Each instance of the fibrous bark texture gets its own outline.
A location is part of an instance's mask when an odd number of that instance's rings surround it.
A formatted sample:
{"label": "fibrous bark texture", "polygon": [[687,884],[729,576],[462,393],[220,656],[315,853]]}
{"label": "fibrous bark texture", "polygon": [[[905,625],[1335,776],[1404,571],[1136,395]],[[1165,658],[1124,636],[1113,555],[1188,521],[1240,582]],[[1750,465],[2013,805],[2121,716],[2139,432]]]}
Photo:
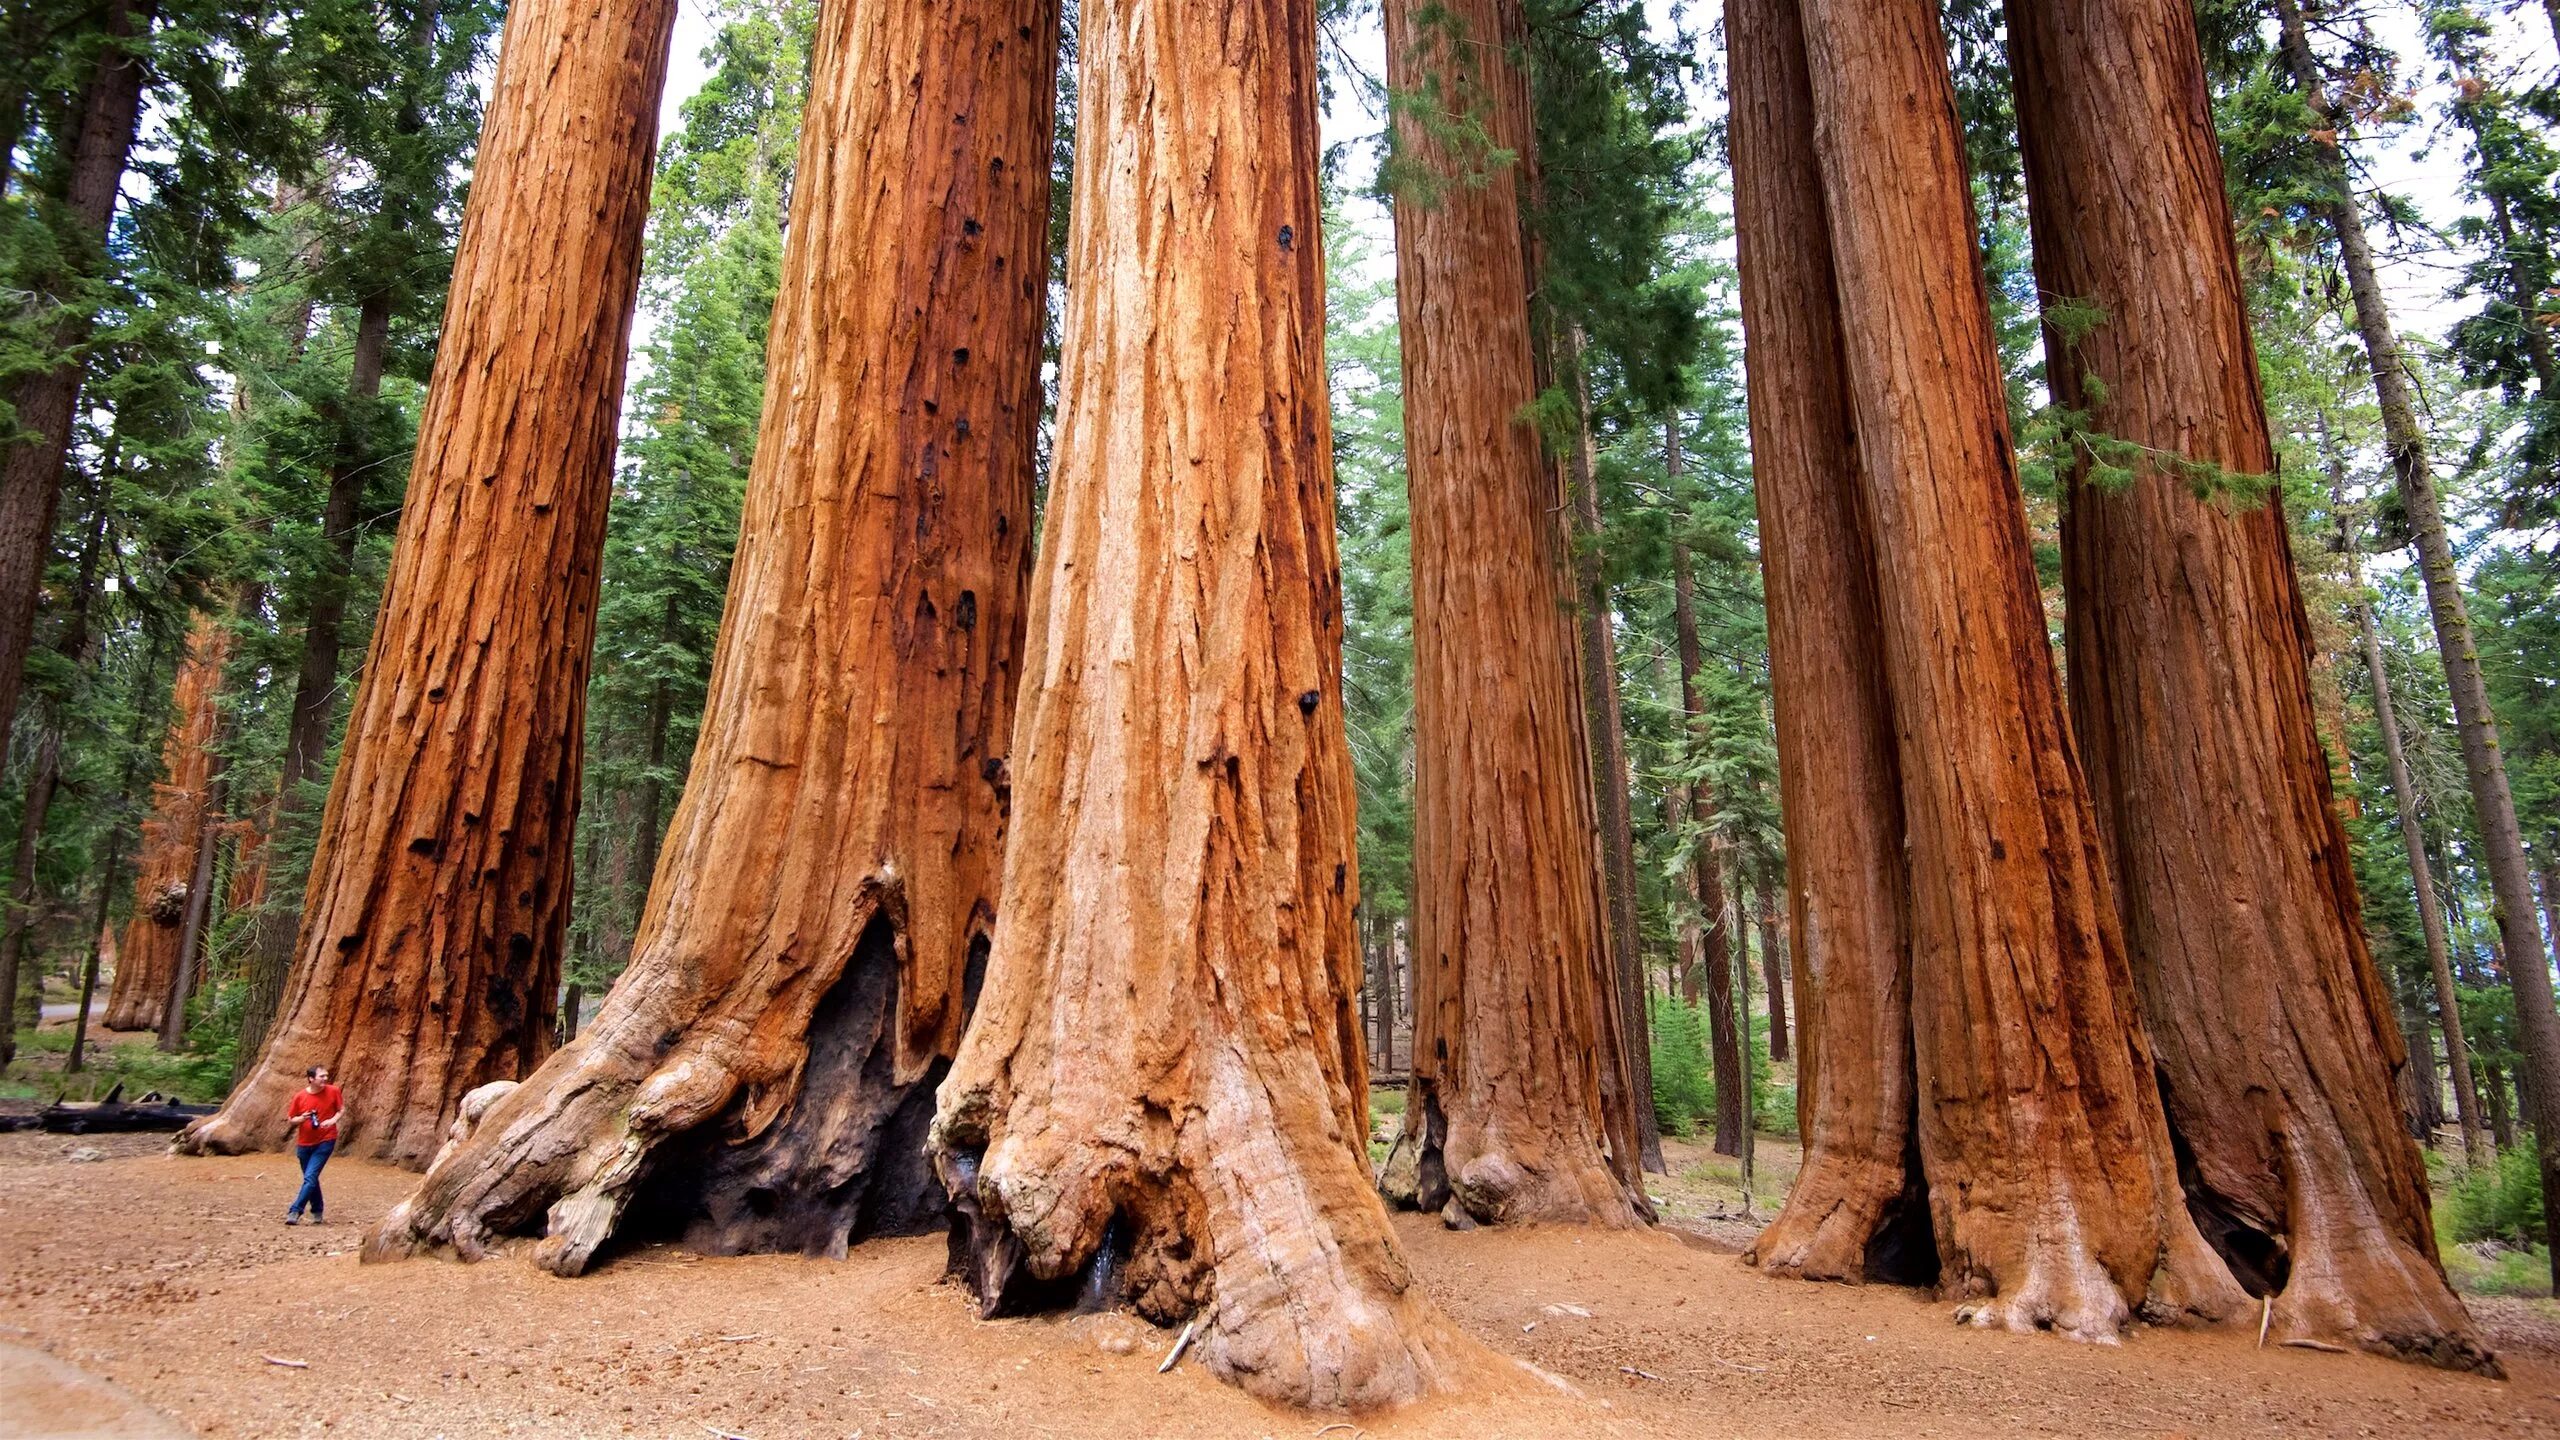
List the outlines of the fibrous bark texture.
{"label": "fibrous bark texture", "polygon": [[1767,607],[1782,811],[1789,840],[1788,897],[1797,1008],[1797,1095],[1806,1158],[1782,1212],[1745,1255],[1774,1274],[1831,1280],[1935,1278],[1914,1144],[1908,917],[1902,851],[1901,794],[1873,559],[1863,505],[1800,19],[1796,0],[1727,0],[1731,142],[1755,491]]}
{"label": "fibrous bark texture", "polygon": [[2235,1272],[2275,1296],[2272,1333],[2482,1369],[2492,1364],[2437,1263],[2423,1163],[2399,1121],[2396,1071],[2407,1062],[2389,994],[2372,961],[2310,694],[2310,633],[2279,506],[2203,494],[2193,466],[2251,478],[2275,469],[2192,10],[2180,0],[2009,0],[2006,10],[2040,289],[2096,311],[2084,334],[2046,328],[2054,396],[2104,439],[2142,447],[2129,484],[2102,490],[2083,463],[2070,474],[2063,549],[2072,716],[2169,1110],[2182,1142],[2188,1204]]}
{"label": "fibrous bark texture", "polygon": [[[1389,86],[1429,113],[1401,113],[1398,159],[1434,183],[1408,189],[1396,203],[1397,270],[1414,577],[1416,800],[1413,918],[1417,950],[1412,1116],[1419,1135],[1417,1203],[1432,1210],[1453,1202],[1476,1221],[1635,1223],[1643,1210],[1632,1108],[1604,1103],[1604,1069],[1622,1051],[1617,992],[1601,910],[1596,801],[1581,709],[1558,476],[1523,413],[1537,398],[1519,178],[1533,137],[1526,79],[1508,57],[1519,16],[1512,0],[1388,0]],[[1516,160],[1500,165],[1445,138],[1469,118]]]}
{"label": "fibrous bark texture", "polygon": [[1378,1407],[1446,1386],[1472,1347],[1423,1298],[1397,1247],[1366,1158],[1365,1069],[1357,1030],[1353,800],[1339,680],[1340,613],[1324,371],[1313,0],[1088,0],[1080,15],[1081,101],[1057,448],[1033,605],[999,932],[978,1014],[942,1091],[932,1151],[964,1217],[954,1252],[987,1313],[1116,1295],[1159,1324],[1194,1318],[1208,1366],[1267,1399],[1321,1407]]}
{"label": "fibrous bark texture", "polygon": [[1910,894],[1912,1028],[1920,1138],[1945,1292],[1974,1323],[2112,1340],[2139,1304],[2163,1314],[2232,1312],[2245,1297],[2187,1216],[2086,788],[2073,758],[2017,485],[1943,37],[1932,0],[1804,0],[1807,63],[1838,287],[1858,300],[1838,311],[1879,597],[1884,673],[1895,723]]}
{"label": "fibrous bark texture", "polygon": [[675,6],[671,0],[520,0],[509,12],[397,546],[312,863],[294,964],[264,1052],[221,1111],[181,1135],[183,1149],[231,1152],[283,1143],[275,1118],[311,1063],[330,1064],[347,1095],[341,1152],[421,1167],[433,1155],[464,1092],[530,1072],[550,1050],[565,922],[594,601],[659,99]]}
{"label": "fibrous bark texture", "polygon": [[957,0],[938,6],[830,0],[819,21],[762,421],[702,733],[629,965],[593,1024],[497,1106],[376,1231],[368,1259],[446,1244],[468,1258],[511,1229],[547,1230],[535,1258],[556,1273],[578,1274],[617,1231],[650,1225],[718,1253],[777,1248],[840,1255],[850,1241],[939,1223],[947,1198],[922,1159],[933,1089],[955,1049],[994,919],[1003,843],[1007,741],[1024,625],[1058,23],[1053,0]]}
{"label": "fibrous bark texture", "polygon": [[159,1030],[179,974],[181,946],[214,772],[214,743],[218,722],[217,696],[232,637],[219,616],[200,612],[194,619],[185,655],[173,680],[171,724],[163,744],[163,780],[154,785],[153,813],[144,821],[132,907],[121,942],[102,1024],[113,1030]]}

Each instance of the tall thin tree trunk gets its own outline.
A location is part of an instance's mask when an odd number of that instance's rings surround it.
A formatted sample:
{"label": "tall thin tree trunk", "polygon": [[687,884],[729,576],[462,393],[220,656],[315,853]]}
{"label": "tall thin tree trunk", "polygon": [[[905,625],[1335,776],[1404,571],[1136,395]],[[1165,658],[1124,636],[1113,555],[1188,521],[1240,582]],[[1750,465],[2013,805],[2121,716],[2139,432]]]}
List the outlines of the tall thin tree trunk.
{"label": "tall thin tree trunk", "polygon": [[[2170,1118],[2179,1134],[2187,1206],[2231,1267],[2274,1298],[2270,1333],[2472,1369],[2496,1368],[2437,1262],[2424,1163],[2399,1119],[2397,1072],[2407,1063],[2392,998],[2368,952],[2347,838],[2337,814],[2310,691],[2310,629],[2279,504],[2198,490],[2273,482],[2276,470],[2192,8],[2185,0],[2008,0],[2005,9],[2040,291],[2094,308],[2093,325],[2047,324],[2048,371],[2058,404],[2089,417],[2066,481],[2063,558],[2071,716]],[[2139,447],[2121,489],[2092,480],[2089,466],[2116,444]]]}
{"label": "tall thin tree trunk", "polygon": [[1934,0],[1804,0],[1806,49],[1830,235],[1840,275],[1842,334],[1878,583],[1885,676],[1896,723],[1912,902],[1912,1033],[1921,1095],[1919,1131],[1945,1292],[1972,1323],[2109,1340],[2141,1305],[2153,1314],[2234,1314],[2246,1298],[2186,1213],[2089,796],[2073,756],[2019,493],[1944,41]]}
{"label": "tall thin tree trunk", "polygon": [[1782,812],[1788,843],[1789,921],[1797,1003],[1797,1092],[1805,1161],[1780,1215],[1744,1256],[1775,1274],[1817,1279],[1936,1279],[1914,1140],[1909,928],[1900,784],[1869,525],[1859,491],[1859,443],[1847,389],[1840,309],[1814,137],[1812,100],[1797,0],[1727,0],[1732,163],[1755,492],[1767,610]]}
{"label": "tall thin tree trunk", "polygon": [[[60,720],[47,715],[30,764],[23,800],[22,824],[15,853],[5,916],[0,916],[0,1067],[14,1060],[22,971],[37,896],[36,871],[45,822],[59,780],[62,743]],[[41,1009],[41,974],[32,985]]]}
{"label": "tall thin tree trunk", "polygon": [[[1527,79],[1511,60],[1522,12],[1509,0],[1387,0],[1389,85],[1444,112],[1400,116],[1398,156],[1432,181],[1399,194],[1395,212],[1413,563],[1415,786],[1413,920],[1418,958],[1411,1116],[1417,1128],[1416,1203],[1428,1210],[1454,1206],[1477,1221],[1635,1224],[1644,1212],[1634,1087],[1608,1072],[1625,1043],[1603,907],[1591,749],[1575,703],[1576,651],[1567,606],[1573,586],[1556,478],[1524,413],[1538,397],[1519,175],[1535,143]],[[1518,159],[1485,174],[1486,157],[1441,138],[1469,121]]]}
{"label": "tall thin tree trunk", "polygon": [[[282,768],[268,826],[269,844],[305,813],[304,788],[320,774],[333,717],[343,648],[343,628],[360,528],[364,475],[374,457],[360,454],[344,442],[331,470],[322,515],[325,567],[314,577],[308,598]],[[298,913],[266,905],[252,926],[234,1080],[245,1079],[257,1059],[282,998],[298,932]],[[365,405],[379,396],[390,317],[388,294],[375,294],[359,304],[348,387],[350,399]]]}
{"label": "tall thin tree trunk", "polygon": [[368,1242],[369,1259],[445,1244],[471,1258],[514,1229],[544,1233],[534,1258],[554,1273],[580,1274],[628,1215],[680,1225],[688,1245],[718,1254],[767,1249],[838,1255],[867,1236],[940,1226],[949,1200],[922,1155],[934,1096],[969,1015],[996,915],[1014,696],[1024,633],[1044,289],[1057,23],[1053,0],[955,0],[933,8],[876,0],[828,0],[820,15],[756,448],[699,745],[627,968],[590,1027],[482,1119]]}
{"label": "tall thin tree trunk", "polygon": [[1765,1004],[1769,1019],[1769,1053],[1773,1062],[1789,1061],[1791,1053],[1788,1010],[1784,977],[1786,966],[1776,927],[1775,885],[1764,871],[1755,889],[1757,900],[1757,922],[1765,984]]}
{"label": "tall thin tree trunk", "polygon": [[174,975],[159,1026],[157,1048],[166,1054],[183,1050],[187,1007],[203,980],[202,955],[213,914],[213,887],[219,844],[219,819],[226,805],[225,763],[217,748],[222,730],[218,707],[212,719],[214,741],[208,745],[210,769],[197,822],[197,835],[183,919],[180,928]]}
{"label": "tall thin tree trunk", "polygon": [[1594,777],[1608,941],[1619,1010],[1627,1103],[1632,1107],[1642,1170],[1667,1175],[1653,1095],[1641,935],[1638,919],[1627,754],[1614,631],[1614,610],[1601,557],[1604,529],[1599,501],[1587,377],[1583,373],[1582,336],[1571,328],[1559,338],[1558,377],[1575,395],[1578,422],[1565,467],[1573,525],[1571,536],[1579,557],[1581,640],[1579,661]]}
{"label": "tall thin tree trunk", "polygon": [[2508,1086],[2503,1067],[2493,1063],[2483,1063],[2480,1068],[2480,1080],[2489,1129],[2496,1149],[2505,1150],[2516,1144],[2513,1116],[2508,1097]]}
{"label": "tall thin tree trunk", "polygon": [[[1710,1051],[1716,1101],[1713,1140],[1715,1154],[1741,1155],[1746,1117],[1743,1105],[1743,1050],[1735,1019],[1736,929],[1741,919],[1727,903],[1727,894],[1709,837],[1717,814],[1713,791],[1702,781],[1689,786],[1688,817],[1702,831],[1690,868],[1688,886],[1698,907],[1700,960],[1709,1023]],[[1682,709],[1695,743],[1702,743],[1703,710],[1698,681],[1703,654],[1697,625],[1690,560],[1685,546],[1675,542],[1672,551],[1675,606],[1675,636],[1679,659]]]}
{"label": "tall thin tree trunk", "polygon": [[392,566],[311,866],[295,960],[265,1049],[219,1113],[181,1133],[183,1149],[229,1152],[281,1144],[274,1120],[308,1065],[325,1062],[343,1078],[346,1152],[417,1167],[432,1157],[469,1089],[526,1074],[550,1051],[569,891],[586,687],[605,514],[658,110],[675,7],[671,0],[520,0],[509,12]]}
{"label": "tall thin tree trunk", "polygon": [[2438,898],[2416,792],[2397,719],[2375,618],[2369,601],[2359,599],[2357,607],[2362,647],[2392,784],[2396,811],[2422,930],[2442,1028],[2466,1160],[2477,1165],[2486,1158],[2477,1089],[2461,1017],[2444,916]]}
{"label": "tall thin tree trunk", "polygon": [[[31,764],[23,802],[22,823],[5,916],[0,916],[0,1068],[12,1062],[15,1054],[15,1025],[6,1018],[16,1015],[27,946],[38,896],[37,865],[50,807],[60,782],[64,715],[49,713]],[[85,674],[95,666],[96,655],[90,623],[107,536],[110,486],[119,465],[119,445],[111,434],[91,490],[89,523],[77,564],[71,609],[58,644],[59,651]],[[27,988],[35,1002],[37,1024],[41,1024],[41,975]]]}
{"label": "tall thin tree trunk", "polygon": [[48,326],[47,345],[64,359],[17,379],[7,391],[8,409],[20,438],[0,449],[0,737],[7,737],[14,724],[41,594],[84,366],[81,356],[95,323],[94,303],[79,293],[106,266],[105,245],[139,118],[147,68],[140,52],[150,36],[157,10],[156,0],[104,0],[99,27],[107,41],[75,104],[78,119],[60,198],[68,272],[50,277],[66,310]]}
{"label": "tall thin tree trunk", "polygon": [[[125,833],[120,816],[140,776],[140,760],[148,710],[147,699],[155,691],[161,651],[155,636],[135,681],[130,709],[131,721],[124,743],[124,756],[105,834],[105,854],[98,867],[98,893],[91,933],[103,937],[107,934]],[[94,944],[83,968],[81,996],[65,1070],[75,1072],[81,1069],[105,939]],[[124,963],[119,952],[116,974],[123,975]]]}
{"label": "tall thin tree trunk", "polygon": [[[2496,929],[2507,954],[2540,957],[2545,949],[2498,733],[2414,397],[2359,209],[2341,157],[2333,157],[2329,179],[2335,195],[2320,206],[2338,241],[2361,339],[2367,352],[2399,495],[2412,535],[2448,686],[2491,890]],[[2548,967],[2536,962],[2510,967],[2518,1034],[2539,1153],[2545,1209],[2560,1214],[2560,1094],[2560,1023]],[[2307,36],[2299,0],[2277,0],[2283,52],[2306,102],[2319,114],[2334,113]],[[2554,1284],[2560,1284],[2560,1247],[2552,1248]]]}
{"label": "tall thin tree trunk", "polygon": [[956,1257],[986,1313],[1067,1304],[1085,1287],[1160,1324],[1196,1319],[1199,1354],[1213,1372],[1279,1404],[1367,1410],[1451,1386],[1480,1360],[1416,1287],[1370,1179],[1364,1061],[1353,1021],[1354,800],[1340,692],[1340,605],[1325,377],[1314,0],[1085,0],[1057,443],[1034,597],[999,930],[983,1003],[941,1095],[932,1151],[967,1221]]}
{"label": "tall thin tree trunk", "polygon": [[2431,1149],[2442,1118],[2441,1082],[2437,1078],[2434,1027],[2429,1020],[2422,998],[2412,989],[2401,994],[2401,1026],[2412,1062],[2403,1071],[2405,1118],[2412,1136]]}

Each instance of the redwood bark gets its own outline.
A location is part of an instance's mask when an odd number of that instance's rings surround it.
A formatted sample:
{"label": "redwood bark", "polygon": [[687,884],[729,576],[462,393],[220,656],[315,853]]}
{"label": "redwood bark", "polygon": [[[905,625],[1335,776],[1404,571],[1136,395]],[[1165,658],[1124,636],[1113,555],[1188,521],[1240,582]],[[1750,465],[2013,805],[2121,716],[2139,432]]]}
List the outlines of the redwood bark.
{"label": "redwood bark", "polygon": [[908,1233],[942,1223],[948,1199],[922,1159],[933,1095],[959,1039],[993,927],[1004,835],[1007,743],[1024,627],[1037,422],[1058,17],[1054,0],[958,0],[939,6],[829,0],[819,19],[762,416],[702,734],[628,967],[591,1026],[490,1112],[375,1232],[369,1260],[443,1244],[472,1259],[509,1230],[543,1232],[536,1263],[576,1275],[616,1233],[658,1228],[712,1253],[783,1249],[835,1256],[872,1233]]}
{"label": "redwood bark", "polygon": [[12,732],[56,519],[61,480],[84,371],[82,353],[94,329],[95,312],[78,292],[105,264],[104,249],[140,114],[147,71],[140,54],[156,19],[157,0],[104,0],[98,29],[106,38],[94,70],[73,104],[78,127],[65,146],[69,156],[59,199],[69,272],[42,277],[58,286],[68,310],[46,326],[45,341],[63,362],[30,372],[12,383],[6,399],[18,438],[0,449],[0,739]]}
{"label": "redwood bark", "polygon": [[1079,33],[1081,96],[1058,432],[1030,630],[999,931],[979,1012],[941,1093],[932,1153],[963,1214],[954,1254],[987,1314],[1116,1296],[1156,1323],[1197,1320],[1199,1353],[1214,1372],[1274,1401],[1329,1408],[1377,1408],[1452,1385],[1480,1354],[1421,1295],[1369,1175],[1364,1062],[1357,1032],[1353,793],[1340,690],[1340,610],[1324,364],[1314,0],[1087,0]]}
{"label": "redwood bark", "polygon": [[[1591,753],[1577,702],[1570,572],[1555,471],[1523,413],[1538,397],[1520,190],[1534,135],[1527,79],[1510,58],[1523,19],[1514,0],[1387,0],[1389,86],[1435,114],[1400,113],[1397,158],[1435,183],[1397,197],[1395,221],[1413,574],[1415,776],[1413,920],[1417,953],[1413,1081],[1408,1113],[1419,1132],[1417,1203],[1426,1210],[1453,1205],[1481,1223],[1555,1221],[1634,1225],[1645,1212],[1632,1105],[1605,1103],[1606,1065],[1624,1044],[1602,905]],[[1486,173],[1487,159],[1442,137],[1469,120],[1517,158]]]}
{"label": "redwood bark", "polygon": [[213,748],[218,720],[217,696],[232,637],[226,625],[214,614],[199,612],[192,623],[187,650],[172,684],[172,720],[162,749],[164,780],[154,785],[153,814],[143,823],[134,896],[102,1022],[110,1030],[160,1030],[179,977],[181,946],[215,769]]}
{"label": "redwood bark", "polygon": [[435,1152],[466,1091],[527,1073],[550,1051],[565,921],[596,585],[658,105],[674,11],[672,0],[522,0],[510,9],[393,563],[315,851],[294,963],[277,1019],[259,1060],[220,1112],[181,1134],[183,1149],[230,1152],[281,1144],[276,1118],[309,1064],[328,1063],[347,1091],[341,1152],[419,1167]]}
{"label": "redwood bark", "polygon": [[2248,478],[2276,473],[2194,18],[2184,0],[2008,0],[2006,11],[2039,284],[2044,293],[2094,305],[2104,318],[2082,335],[2047,326],[2048,373],[2057,401],[2112,441],[2143,447],[2131,483],[2112,493],[2091,482],[2085,460],[2069,473],[2062,545],[2072,717],[2170,1115],[2181,1138],[2187,1204],[2234,1270],[2274,1297],[2273,1336],[2348,1345],[2464,1369],[2495,1369],[2437,1262],[2423,1162],[2398,1119],[2396,1075],[2407,1062],[2388,990],[2372,961],[2310,693],[2310,636],[2280,506],[2199,493],[2193,465]]}
{"label": "redwood bark", "polygon": [[1805,1162],[1779,1216],[1745,1254],[1773,1274],[1825,1280],[1936,1278],[1916,1155],[1910,1004],[1911,967],[1900,783],[1871,540],[1859,488],[1859,443],[1849,399],[1835,274],[1814,140],[1814,115],[1797,0],[1727,0],[1731,144],[1754,481],[1766,601],[1782,814],[1789,843],[1789,917],[1797,1008],[1797,1094]]}
{"label": "redwood bark", "polygon": [[1896,727],[1912,906],[1912,1033],[1920,1092],[1920,1136],[1945,1294],[1969,1302],[1957,1313],[1972,1323],[2111,1340],[2140,1305],[2159,1315],[2233,1313],[2245,1298],[2186,1213],[2087,790],[2074,760],[2026,532],[1938,8],[1930,0],[1804,0],[1806,48],[1828,224],[1842,289],[1841,329],[1878,585],[1885,676]]}
{"label": "redwood bark", "polygon": [[[2339,244],[2360,336],[2366,349],[2398,492],[2411,532],[2446,679],[2491,888],[2496,929],[2506,954],[2540,956],[2545,953],[2520,831],[2499,737],[2414,397],[2350,179],[2342,162],[2329,167],[2333,197],[2319,205]],[[2560,1023],[2548,966],[2535,962],[2510,969],[2527,1104],[2536,1135],[2560,1138]],[[2309,106],[2324,117],[2335,114],[2307,40],[2299,0],[2278,0],[2282,52]],[[2560,1142],[2540,1146],[2541,1186],[2547,1209],[2560,1209]],[[2560,1284],[2560,1247],[2553,1248],[2554,1284]]]}

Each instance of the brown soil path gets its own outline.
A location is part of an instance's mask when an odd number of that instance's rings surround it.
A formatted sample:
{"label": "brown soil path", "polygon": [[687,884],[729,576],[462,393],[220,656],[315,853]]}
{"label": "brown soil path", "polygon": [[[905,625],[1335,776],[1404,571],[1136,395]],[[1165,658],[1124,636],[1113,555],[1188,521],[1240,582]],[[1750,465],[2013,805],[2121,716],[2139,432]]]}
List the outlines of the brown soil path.
{"label": "brown soil path", "polygon": [[1419,1218],[1399,1224],[1424,1283],[1475,1335],[1558,1376],[1572,1392],[1531,1381],[1344,1429],[1257,1405],[1190,1364],[1156,1375],[1169,1336],[1118,1316],[979,1324],[940,1275],[943,1247],[935,1238],[872,1244],[842,1263],[766,1257],[706,1261],[661,1248],[638,1251],[579,1281],[551,1279],[518,1259],[360,1267],[353,1256],[364,1227],[406,1191],[410,1175],[347,1162],[329,1169],[333,1224],[316,1230],[281,1226],[291,1167],[281,1158],[172,1160],[155,1137],[89,1138],[109,1158],[73,1164],[62,1136],[0,1135],[0,1339],[34,1347],[126,1388],[209,1436],[481,1436],[844,1437],[1459,1436],[1947,1436],[2560,1435],[2560,1332],[2547,1305],[2492,1301],[2479,1308],[2515,1379],[2504,1385],[2353,1356],[2252,1348],[2250,1335],[2145,1334],[2116,1349],[1955,1328],[1947,1306],[1909,1292],[1771,1283],[1705,1239],[1547,1231],[1453,1234]]}

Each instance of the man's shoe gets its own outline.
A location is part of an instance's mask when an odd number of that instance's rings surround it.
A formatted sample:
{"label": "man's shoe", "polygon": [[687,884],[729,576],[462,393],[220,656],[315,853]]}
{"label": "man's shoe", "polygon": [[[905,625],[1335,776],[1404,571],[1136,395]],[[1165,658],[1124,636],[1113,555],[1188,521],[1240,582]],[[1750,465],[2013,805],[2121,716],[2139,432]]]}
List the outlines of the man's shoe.
{"label": "man's shoe", "polygon": [[283,1217],[283,1223],[289,1226],[299,1225],[301,1222],[299,1216],[289,1212]]}

